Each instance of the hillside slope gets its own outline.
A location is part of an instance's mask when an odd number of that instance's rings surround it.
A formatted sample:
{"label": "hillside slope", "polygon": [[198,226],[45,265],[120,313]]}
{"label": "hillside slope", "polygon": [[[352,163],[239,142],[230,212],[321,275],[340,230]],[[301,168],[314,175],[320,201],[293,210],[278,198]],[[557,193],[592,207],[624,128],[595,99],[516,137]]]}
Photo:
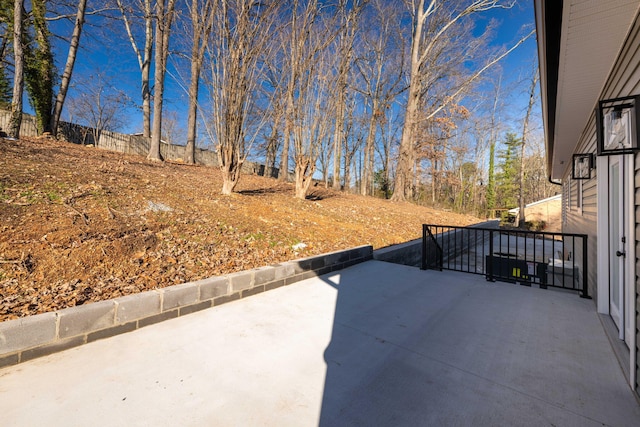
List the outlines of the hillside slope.
{"label": "hillside slope", "polygon": [[219,194],[221,179],[218,169],[189,165],[147,162],[144,158],[43,139],[4,140],[0,138],[0,321],[39,313],[265,265],[365,244],[378,248],[420,237],[422,222],[463,225],[478,222],[476,218],[405,204],[341,193],[315,187],[308,201],[295,199],[292,185],[257,176],[243,176],[234,196],[226,197]]}

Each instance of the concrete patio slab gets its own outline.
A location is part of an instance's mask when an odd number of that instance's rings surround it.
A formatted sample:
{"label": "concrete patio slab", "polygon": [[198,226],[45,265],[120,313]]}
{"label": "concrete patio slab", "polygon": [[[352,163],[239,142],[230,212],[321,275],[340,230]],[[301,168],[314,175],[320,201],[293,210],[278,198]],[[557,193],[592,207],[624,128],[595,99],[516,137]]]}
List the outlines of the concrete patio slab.
{"label": "concrete patio slab", "polygon": [[574,293],[487,282],[482,277],[462,273],[426,271],[374,260],[334,273],[309,279],[248,298],[0,370],[0,413],[2,426],[49,425],[79,426],[240,425],[294,426],[391,425],[484,425],[631,426],[640,425],[640,408],[625,380],[591,301],[581,299]]}

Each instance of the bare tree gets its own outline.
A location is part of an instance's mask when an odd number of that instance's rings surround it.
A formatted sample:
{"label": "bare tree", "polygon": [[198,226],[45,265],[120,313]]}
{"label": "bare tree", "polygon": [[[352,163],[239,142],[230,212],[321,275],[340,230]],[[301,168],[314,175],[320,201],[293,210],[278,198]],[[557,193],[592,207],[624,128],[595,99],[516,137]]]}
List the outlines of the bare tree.
{"label": "bare tree", "polygon": [[[283,53],[281,67],[284,79],[283,83],[285,95],[285,121],[283,147],[281,157],[279,180],[287,180],[289,173],[289,160],[290,142],[294,135],[295,118],[298,110],[299,86],[306,86],[307,82],[301,83],[302,80],[306,80],[317,58],[328,46],[333,41],[335,34],[331,25],[322,21],[321,6],[319,0],[293,0],[290,6],[287,26],[280,32],[282,38],[280,47]],[[322,30],[326,37],[318,37],[318,28],[322,25],[326,25]],[[299,156],[298,151],[293,156]]]}
{"label": "bare tree", "polygon": [[336,75],[336,103],[334,132],[333,143],[333,189],[340,189],[340,156],[344,142],[344,130],[345,110],[347,86],[347,77],[352,65],[354,42],[358,25],[358,20],[364,7],[370,0],[339,0],[338,7],[338,11],[340,28],[337,39],[337,54],[339,57]]}
{"label": "bare tree", "polygon": [[211,79],[209,86],[213,110],[213,116],[209,126],[214,140],[217,146],[218,158],[223,177],[222,194],[227,195],[231,194],[239,180],[242,166],[252,145],[267,121],[266,117],[259,117],[252,115],[256,105],[257,87],[262,79],[266,46],[269,41],[268,35],[274,23],[274,18],[277,5],[274,1],[266,4],[258,3],[253,0],[221,0],[220,8],[214,19],[212,37],[208,45]]}
{"label": "bare tree", "polygon": [[330,100],[335,98],[335,86],[330,81],[333,64],[330,60],[336,60],[335,56],[328,55],[326,51],[336,36],[336,25],[324,16],[319,0],[293,0],[290,8],[286,30],[282,32],[281,52],[283,51],[281,68],[286,80],[285,87],[285,122],[283,147],[280,171],[283,180],[288,173],[289,144],[291,140],[294,148],[296,197],[304,199],[316,169],[319,150],[331,130],[335,117],[328,105]]}
{"label": "bare tree", "polygon": [[397,147],[400,138],[402,127],[402,120],[398,113],[395,116],[391,110],[386,121],[380,124],[380,135],[381,143],[375,145],[375,149],[381,159],[381,170],[374,173],[374,180],[378,186],[377,191],[379,191],[383,198],[387,199],[391,196],[392,190],[392,177],[394,174],[392,159],[394,151]]}
{"label": "bare tree", "polygon": [[[443,54],[451,44],[457,42],[450,33],[469,24],[469,17],[474,14],[497,8],[510,8],[514,1],[486,0],[450,1],[420,0],[407,3],[411,9],[413,30],[411,42],[410,78],[405,111],[405,121],[401,143],[398,155],[393,200],[402,201],[413,196],[411,177],[415,162],[415,137],[420,120],[428,121],[457,99],[488,69],[498,62],[530,36],[533,32],[522,38],[509,49],[498,54],[482,55],[484,60],[473,72],[463,74],[464,68],[458,68],[459,75],[450,81],[450,86],[444,86],[442,80],[448,76],[441,72],[450,70],[449,57]],[[490,27],[479,37],[472,37],[469,30],[465,39],[457,40],[458,58],[464,58],[464,61],[458,60],[461,65],[477,57],[485,49],[479,49],[488,36]],[[427,94],[432,96],[437,95],[431,102],[426,102],[425,98]],[[438,94],[434,93],[432,86],[438,82]]]}
{"label": "bare tree", "polygon": [[11,117],[8,132],[8,136],[18,139],[21,126],[23,105],[22,100],[24,85],[23,75],[24,71],[24,57],[22,41],[22,36],[23,8],[24,0],[14,0],[13,44],[14,48],[14,78],[11,111]]}
{"label": "bare tree", "polygon": [[190,74],[188,116],[187,133],[187,141],[185,149],[185,162],[189,164],[195,163],[195,147],[197,128],[198,97],[201,71],[208,39],[210,35],[217,6],[218,0],[193,0],[188,4],[191,20],[192,39],[191,58],[191,70]]}
{"label": "bare tree", "polygon": [[[153,13],[151,0],[140,0],[140,3],[125,5],[122,0],[116,0],[130,42],[137,58],[141,74],[141,87],[143,118],[143,136],[147,138],[151,137],[151,100],[150,77],[150,71],[151,57],[153,45]],[[143,12],[144,32],[144,44],[141,50],[139,47],[134,34],[130,15],[137,9]]]}
{"label": "bare tree", "polygon": [[356,155],[360,150],[363,144],[364,138],[364,129],[362,121],[363,117],[357,118],[356,113],[357,103],[355,97],[351,96],[345,106],[346,113],[345,117],[344,138],[344,176],[343,187],[346,192],[351,191],[352,169],[356,159]]}
{"label": "bare tree", "polygon": [[272,124],[270,133],[267,137],[266,135],[264,147],[265,151],[265,165],[271,172],[275,168],[277,153],[280,145],[281,139],[281,135],[278,130],[278,122],[277,120]]}
{"label": "bare tree", "polygon": [[[333,123],[333,117],[331,113],[336,108],[335,103],[336,99],[332,80],[330,76],[330,56],[321,50],[324,56],[316,55],[314,64],[309,66],[304,73],[300,74],[301,78],[297,86],[298,92],[292,138],[293,139],[295,166],[295,197],[305,200],[316,170],[320,147],[328,140]],[[334,176],[334,180],[339,178]]]}
{"label": "bare tree", "polygon": [[163,112],[163,129],[162,136],[161,140],[165,142],[170,145],[180,143],[184,141],[181,136],[185,133],[180,125],[180,121],[178,115],[176,111],[167,111],[166,108]]}
{"label": "bare tree", "polygon": [[115,88],[106,72],[100,72],[85,79],[81,79],[73,86],[78,94],[69,99],[69,115],[72,120],[84,125],[91,129],[94,144],[98,145],[101,132],[106,131],[118,131],[124,122],[126,107],[130,100],[124,92]]}
{"label": "bare tree", "polygon": [[404,38],[400,24],[402,19],[397,5],[387,3],[385,0],[377,0],[372,3],[372,7],[363,21],[367,27],[362,33],[361,41],[355,61],[355,65],[362,83],[354,88],[363,95],[369,110],[367,125],[368,129],[364,149],[364,154],[360,192],[364,195],[372,195],[374,191],[373,187],[375,158],[375,145],[378,126],[384,125],[387,118],[387,111],[399,95],[407,89],[404,83],[404,69],[405,55]]}
{"label": "bare tree", "polygon": [[160,146],[162,127],[162,113],[164,97],[164,84],[169,46],[170,34],[174,16],[175,0],[156,0],[155,52],[154,65],[154,79],[153,118],[151,140],[150,147],[147,159],[154,161],[161,161]]}
{"label": "bare tree", "polygon": [[[287,80],[284,74],[282,66],[282,60],[284,53],[279,47],[280,43],[279,37],[273,37],[267,49],[272,53],[269,56],[269,60],[264,63],[265,69],[264,75],[265,79],[261,87],[262,91],[269,92],[268,96],[271,101],[268,109],[263,109],[263,114],[269,119],[270,125],[270,135],[264,135],[265,140],[263,146],[265,153],[265,163],[268,168],[271,168],[271,174],[276,167],[277,157],[282,144],[283,138],[282,124],[285,114],[285,100],[287,84]],[[286,179],[288,174],[280,170],[277,176],[278,179]],[[279,28],[280,34],[283,28]],[[276,17],[276,25],[278,25],[277,19]]]}
{"label": "bare tree", "polygon": [[530,202],[540,200],[557,194],[559,187],[549,182],[546,172],[546,165],[544,149],[544,139],[543,135],[534,133],[530,131],[527,142],[527,151],[525,157],[524,167],[525,171],[524,190],[524,196],[525,200]]}
{"label": "bare tree", "polygon": [[[427,121],[421,121],[416,127],[416,137],[419,142],[415,143],[416,157],[416,163],[420,166],[420,162],[424,160],[428,161],[431,180],[431,202],[435,204],[441,185],[440,180],[447,177],[445,170],[445,163],[450,155],[450,140],[457,134],[458,124],[469,117],[469,113],[467,109],[456,104],[450,104],[439,116]],[[417,188],[417,183],[413,185]]]}
{"label": "bare tree", "polygon": [[51,122],[50,126],[52,135],[55,137],[57,134],[57,129],[64,103],[71,79],[79,45],[85,18],[86,4],[88,0],[79,0],[78,3],[74,27],[71,39],[65,68],[61,79],[59,91],[57,95],[51,116]]}
{"label": "bare tree", "polygon": [[538,83],[539,77],[538,67],[536,65],[533,69],[530,81],[528,105],[523,123],[523,128],[521,140],[520,168],[519,181],[519,227],[525,227],[525,197],[524,193],[525,177],[525,150],[529,129],[530,118],[536,99],[536,88]]}

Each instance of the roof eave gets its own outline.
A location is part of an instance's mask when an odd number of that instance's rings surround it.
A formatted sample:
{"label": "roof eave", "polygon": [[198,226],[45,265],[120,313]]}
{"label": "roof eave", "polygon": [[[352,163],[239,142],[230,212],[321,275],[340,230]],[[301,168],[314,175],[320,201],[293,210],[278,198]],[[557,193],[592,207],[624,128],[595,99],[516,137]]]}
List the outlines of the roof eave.
{"label": "roof eave", "polygon": [[563,0],[534,0],[534,7],[538,44],[538,53],[540,76],[541,98],[544,125],[546,154],[547,158],[547,175],[552,178],[552,167],[553,163],[555,127],[560,55],[560,46],[562,23]]}

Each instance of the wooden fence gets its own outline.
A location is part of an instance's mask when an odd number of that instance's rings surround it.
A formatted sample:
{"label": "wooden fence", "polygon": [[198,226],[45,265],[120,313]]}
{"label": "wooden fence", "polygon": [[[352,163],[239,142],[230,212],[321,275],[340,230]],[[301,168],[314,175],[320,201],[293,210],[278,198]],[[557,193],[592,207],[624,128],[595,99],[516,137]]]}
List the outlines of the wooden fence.
{"label": "wooden fence", "polygon": [[[145,156],[149,153],[150,139],[139,135],[132,135],[103,130],[98,132],[92,128],[72,123],[61,121],[58,128],[58,138],[75,144],[90,145],[106,150],[137,155]],[[245,161],[242,168],[243,173],[263,176],[278,177],[279,172],[278,168],[268,168],[258,163]],[[164,159],[177,161],[183,159],[185,155],[185,146],[165,143],[167,142],[161,141],[161,155]],[[196,148],[194,163],[209,166],[219,166],[217,155],[214,151]],[[28,137],[34,137],[38,136],[35,117],[24,113],[19,136]],[[10,117],[10,111],[0,109],[0,131],[8,129]]]}

